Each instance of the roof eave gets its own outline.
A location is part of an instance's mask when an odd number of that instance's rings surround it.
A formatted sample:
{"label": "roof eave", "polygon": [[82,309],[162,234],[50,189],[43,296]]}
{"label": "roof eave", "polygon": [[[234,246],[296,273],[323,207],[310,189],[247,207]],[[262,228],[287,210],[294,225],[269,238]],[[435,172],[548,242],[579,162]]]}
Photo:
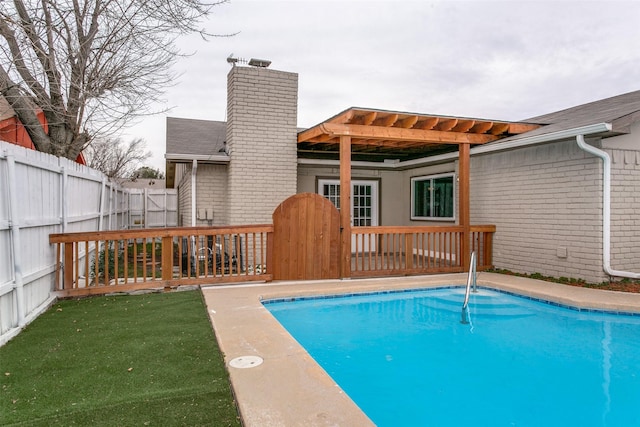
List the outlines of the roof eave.
{"label": "roof eave", "polygon": [[612,123],[602,122],[543,134],[534,135],[529,137],[521,135],[518,139],[514,139],[510,141],[499,141],[475,147],[470,150],[471,154],[478,154],[498,151],[502,151],[561,140],[573,138],[579,135],[587,136],[588,135],[602,134],[607,132],[611,132],[612,128]]}
{"label": "roof eave", "polygon": [[169,153],[165,154],[165,159],[172,162],[179,163],[189,163],[195,160],[199,162],[211,164],[226,164],[230,162],[230,157],[225,154],[206,155],[190,154]]}

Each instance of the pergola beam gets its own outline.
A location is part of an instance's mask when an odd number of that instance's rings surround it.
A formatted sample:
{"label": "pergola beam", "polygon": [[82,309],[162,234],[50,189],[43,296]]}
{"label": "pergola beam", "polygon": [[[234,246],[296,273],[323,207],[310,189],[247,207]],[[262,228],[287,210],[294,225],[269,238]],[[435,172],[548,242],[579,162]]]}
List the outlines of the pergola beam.
{"label": "pergola beam", "polygon": [[410,129],[391,127],[357,125],[347,124],[325,123],[318,126],[316,131],[311,133],[315,128],[302,132],[299,136],[299,140],[310,141],[322,134],[328,134],[338,136],[349,136],[353,139],[361,139],[363,138],[375,140],[401,141],[446,144],[459,144],[463,143],[482,144],[500,139],[495,135],[441,131],[433,130]]}
{"label": "pergola beam", "polygon": [[367,126],[372,124],[375,120],[377,117],[377,112],[371,112],[365,115],[364,115],[363,119],[362,124]]}

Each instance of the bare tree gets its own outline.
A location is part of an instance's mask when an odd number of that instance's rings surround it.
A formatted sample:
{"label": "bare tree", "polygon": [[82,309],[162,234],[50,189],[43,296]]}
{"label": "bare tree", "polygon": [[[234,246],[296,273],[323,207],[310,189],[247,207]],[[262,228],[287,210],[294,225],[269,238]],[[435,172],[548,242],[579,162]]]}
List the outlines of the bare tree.
{"label": "bare tree", "polygon": [[[90,142],[93,137],[109,135],[137,117],[150,113],[149,107],[174,80],[171,66],[180,54],[175,45],[176,38],[183,34],[198,33],[205,37],[209,35],[197,25],[210,14],[213,7],[227,1],[187,0],[0,0],[0,95],[4,96],[16,113],[38,150],[74,159]],[[49,129],[43,128],[37,117],[37,109],[44,111]]]}
{"label": "bare tree", "polygon": [[130,177],[131,180],[144,179],[165,179],[165,174],[160,169],[154,168],[148,166],[144,166],[139,168],[132,173]]}
{"label": "bare tree", "polygon": [[88,160],[88,166],[104,173],[109,179],[122,178],[129,178],[139,168],[140,164],[147,160],[151,156],[151,152],[145,151],[145,143],[143,139],[138,138],[130,141],[128,145],[124,143],[121,139],[95,139],[87,149],[85,153]]}

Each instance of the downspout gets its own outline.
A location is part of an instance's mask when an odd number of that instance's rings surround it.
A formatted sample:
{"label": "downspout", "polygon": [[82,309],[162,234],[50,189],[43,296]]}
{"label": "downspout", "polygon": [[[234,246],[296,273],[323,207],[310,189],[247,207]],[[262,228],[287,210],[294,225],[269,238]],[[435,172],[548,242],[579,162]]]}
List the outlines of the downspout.
{"label": "downspout", "polygon": [[603,162],[603,198],[602,202],[603,206],[603,270],[610,276],[631,278],[636,279],[640,279],[640,273],[636,273],[625,271],[615,270],[611,268],[610,240],[611,240],[610,224],[611,220],[611,209],[610,205],[611,199],[611,159],[607,152],[594,147],[586,143],[583,135],[576,135],[576,140],[578,147],[584,151],[600,158]]}
{"label": "downspout", "polygon": [[196,189],[196,185],[197,167],[198,163],[196,159],[194,159],[192,164],[191,183],[191,226],[194,227],[196,226],[196,196],[197,192]]}

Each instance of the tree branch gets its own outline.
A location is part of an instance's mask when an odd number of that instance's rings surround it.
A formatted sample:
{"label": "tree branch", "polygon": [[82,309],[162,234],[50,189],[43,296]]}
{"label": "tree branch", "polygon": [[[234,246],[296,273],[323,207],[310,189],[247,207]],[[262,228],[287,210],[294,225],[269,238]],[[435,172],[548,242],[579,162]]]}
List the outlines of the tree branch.
{"label": "tree branch", "polygon": [[[159,99],[165,88],[172,84],[175,77],[171,67],[180,55],[175,45],[177,37],[190,33],[206,34],[199,26],[200,21],[211,13],[211,8],[227,1],[187,0],[0,0],[0,64],[5,64],[3,85],[0,89],[6,96],[22,122],[29,125],[28,130],[38,149],[74,159],[83,148],[103,132],[116,130],[138,117],[150,113],[149,106]],[[47,120],[49,143],[43,143],[42,128],[37,135],[34,127],[35,105],[43,111]],[[32,108],[29,114],[24,107],[29,104]]]}
{"label": "tree branch", "polygon": [[5,98],[13,109],[21,123],[25,128],[37,150],[46,152],[50,152],[50,141],[41,124],[37,116],[35,105],[28,98],[21,93],[19,86],[12,82],[4,67],[0,64],[0,92]]}

